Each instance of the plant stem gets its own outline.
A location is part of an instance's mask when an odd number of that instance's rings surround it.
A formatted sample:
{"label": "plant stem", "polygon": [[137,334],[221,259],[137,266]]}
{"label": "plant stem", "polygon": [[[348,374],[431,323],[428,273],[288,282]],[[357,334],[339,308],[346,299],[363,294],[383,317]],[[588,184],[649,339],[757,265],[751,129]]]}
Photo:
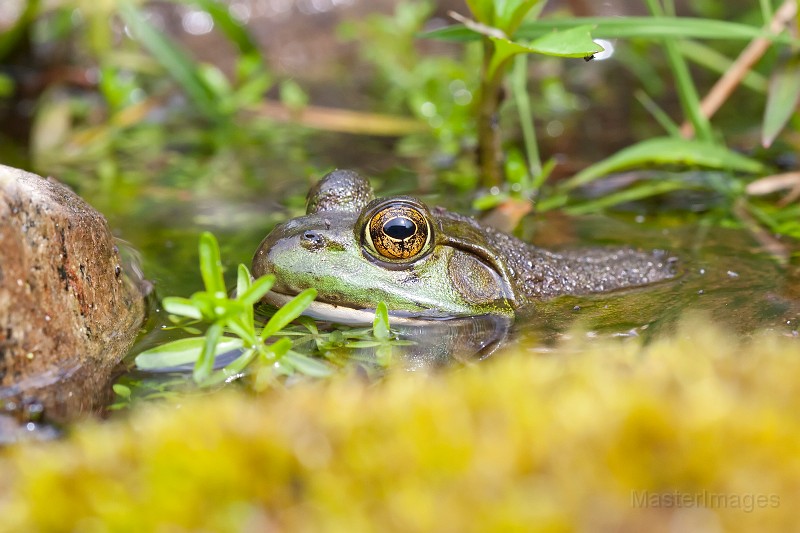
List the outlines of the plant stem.
{"label": "plant stem", "polygon": [[492,76],[489,69],[494,51],[494,44],[484,36],[483,41],[484,56],[482,66],[480,96],[477,129],[478,127],[478,163],[481,174],[482,186],[489,187],[499,186],[502,182],[502,158],[498,111],[501,99],[500,88],[503,69],[498,67]]}
{"label": "plant stem", "polygon": [[512,81],[513,85],[513,93],[517,107],[528,163],[529,178],[533,178],[542,173],[542,165],[538,148],[530,102],[527,90],[527,71],[528,59],[526,55],[519,55],[515,59]]}

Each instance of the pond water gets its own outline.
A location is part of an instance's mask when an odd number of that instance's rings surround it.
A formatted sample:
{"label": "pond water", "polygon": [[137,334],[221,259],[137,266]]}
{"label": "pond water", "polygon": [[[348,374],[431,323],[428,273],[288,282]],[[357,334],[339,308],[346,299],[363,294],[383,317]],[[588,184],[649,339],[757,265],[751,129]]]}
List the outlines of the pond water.
{"label": "pond water", "polygon": [[[518,227],[518,235],[535,244],[551,248],[609,247],[628,246],[641,249],[663,249],[680,259],[680,274],[674,280],[634,289],[587,296],[558,297],[524,309],[513,323],[491,317],[433,322],[427,326],[397,328],[402,338],[412,341],[409,345],[393,347],[394,368],[417,370],[467,364],[498,354],[498,348],[511,344],[534,353],[549,353],[564,336],[651,338],[674,331],[677,320],[688,311],[704,312],[716,323],[723,323],[733,334],[746,335],[765,328],[789,336],[797,336],[800,325],[800,263],[796,249],[787,265],[763,250],[757,241],[744,230],[723,228],[699,217],[677,217],[669,212],[656,213],[648,205],[628,205],[628,211],[606,216],[530,215]],[[190,366],[152,374],[134,370],[131,357],[144,349],[182,336],[157,305],[157,299],[169,295],[186,296],[201,288],[196,249],[200,229],[210,229],[218,235],[229,283],[233,287],[234,266],[240,262],[248,265],[261,239],[277,222],[299,214],[303,183],[289,186],[279,184],[271,202],[223,200],[147,206],[148,216],[112,215],[112,224],[120,229],[121,236],[138,248],[145,277],[155,283],[155,297],[147,329],[127,360],[129,371],[119,382],[145,388],[144,396],[159,397],[164,390],[187,385],[191,376]],[[370,375],[380,376],[387,370],[379,364],[379,348],[339,348],[340,357],[364,367]],[[414,193],[415,179],[405,171],[376,181],[380,190]],[[421,194],[428,204],[458,208],[461,201]],[[301,342],[298,351],[314,354],[315,344]],[[238,352],[223,357],[217,366],[227,364]],[[280,195],[295,207],[281,208]],[[332,326],[323,322],[322,330]]]}

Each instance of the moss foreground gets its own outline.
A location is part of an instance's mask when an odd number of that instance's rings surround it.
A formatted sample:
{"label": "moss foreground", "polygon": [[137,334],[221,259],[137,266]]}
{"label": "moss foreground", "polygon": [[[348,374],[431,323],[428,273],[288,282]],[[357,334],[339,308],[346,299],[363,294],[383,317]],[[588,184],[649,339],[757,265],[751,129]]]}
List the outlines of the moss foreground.
{"label": "moss foreground", "polygon": [[507,353],[479,365],[437,375],[399,374],[375,386],[347,377],[271,393],[255,398],[232,392],[139,409],[125,419],[80,425],[65,441],[7,448],[0,453],[0,531],[463,531],[600,530],[647,531],[793,530],[800,496],[800,341],[763,335],[741,345],[708,326],[685,326],[675,337],[641,348],[633,342],[568,343],[554,357]]}

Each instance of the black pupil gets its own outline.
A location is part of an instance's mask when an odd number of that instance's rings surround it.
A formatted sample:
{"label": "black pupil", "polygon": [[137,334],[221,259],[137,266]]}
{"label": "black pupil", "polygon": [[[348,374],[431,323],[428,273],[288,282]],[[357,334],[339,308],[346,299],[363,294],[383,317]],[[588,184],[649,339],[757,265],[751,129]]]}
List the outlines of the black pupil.
{"label": "black pupil", "polygon": [[383,232],[391,238],[398,240],[403,240],[413,235],[416,230],[416,226],[412,220],[404,217],[397,217],[386,222],[383,227]]}

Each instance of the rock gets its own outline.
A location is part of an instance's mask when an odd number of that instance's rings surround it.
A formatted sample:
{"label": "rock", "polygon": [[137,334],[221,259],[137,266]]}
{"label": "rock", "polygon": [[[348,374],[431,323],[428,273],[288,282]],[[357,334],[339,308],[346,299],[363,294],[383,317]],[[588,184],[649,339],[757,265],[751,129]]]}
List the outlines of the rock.
{"label": "rock", "polygon": [[45,178],[0,164],[0,321],[0,412],[22,421],[43,417],[48,421],[59,423],[99,410],[107,403],[112,371],[129,349],[142,325],[145,309],[143,294],[125,274],[120,256],[104,217],[64,185],[51,178]]}

